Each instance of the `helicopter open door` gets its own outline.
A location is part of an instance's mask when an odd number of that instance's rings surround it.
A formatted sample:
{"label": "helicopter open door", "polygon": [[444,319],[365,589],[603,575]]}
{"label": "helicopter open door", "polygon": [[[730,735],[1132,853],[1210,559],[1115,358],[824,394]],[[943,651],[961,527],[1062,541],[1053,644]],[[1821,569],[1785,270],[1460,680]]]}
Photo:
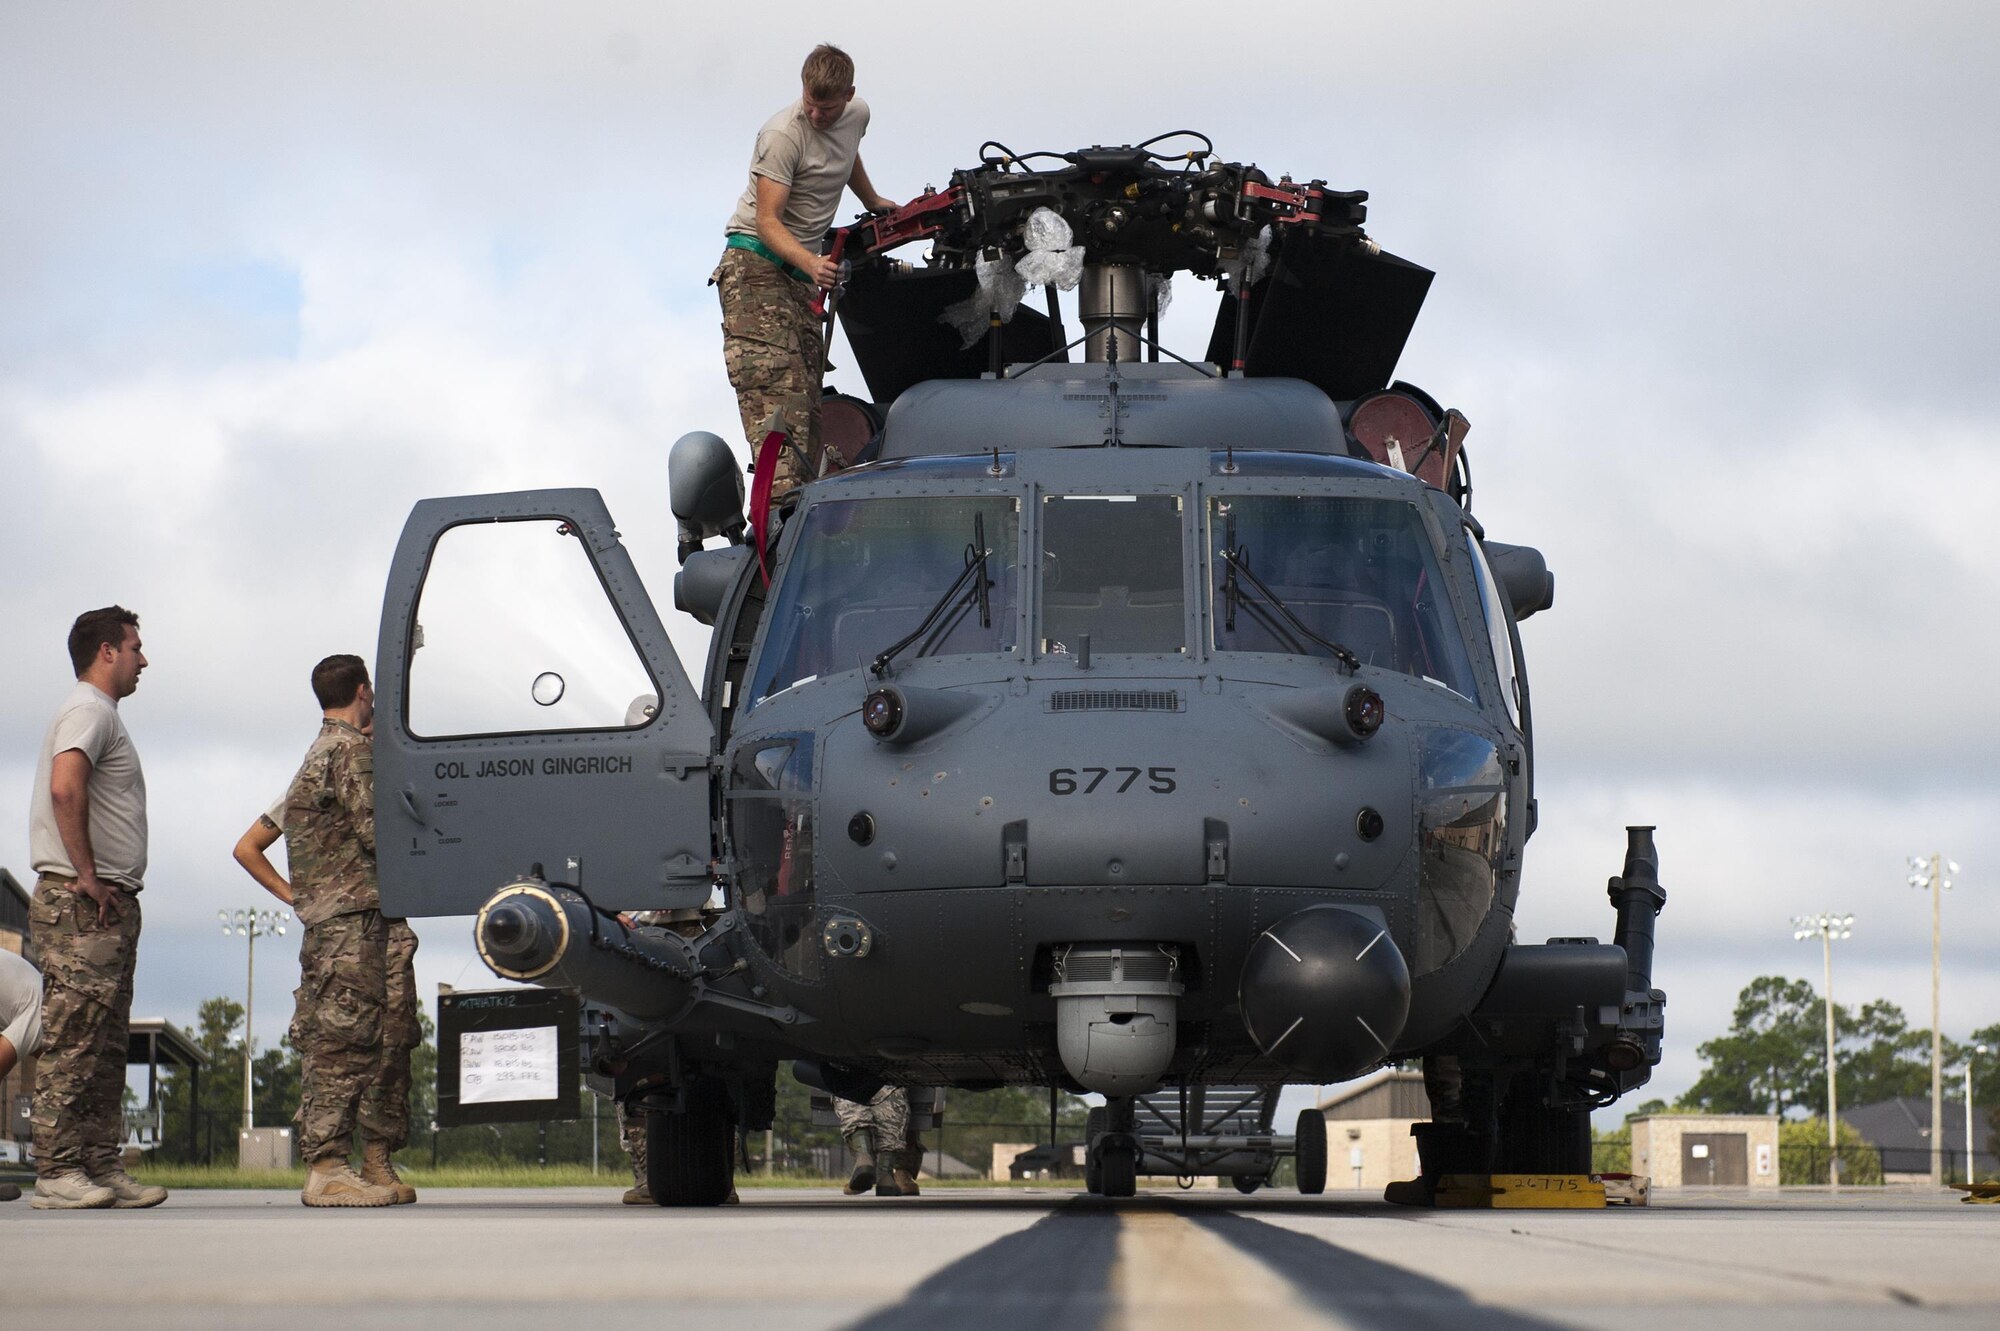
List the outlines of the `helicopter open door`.
{"label": "helicopter open door", "polygon": [[709,766],[715,732],[596,490],[568,489],[424,500],[411,511],[390,572],[380,632],[374,749],[378,863],[383,911],[397,916],[475,913],[498,888],[540,867],[546,879],[579,885],[604,909],[666,909],[700,905],[710,895],[711,836]]}

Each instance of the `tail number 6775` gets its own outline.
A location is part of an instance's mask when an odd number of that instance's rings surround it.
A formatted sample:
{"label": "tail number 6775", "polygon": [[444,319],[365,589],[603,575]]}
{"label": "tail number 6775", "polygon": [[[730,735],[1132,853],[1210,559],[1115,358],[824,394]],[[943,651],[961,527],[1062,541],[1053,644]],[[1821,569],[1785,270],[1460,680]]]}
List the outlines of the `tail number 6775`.
{"label": "tail number 6775", "polygon": [[1051,770],[1048,777],[1048,789],[1053,795],[1063,796],[1098,793],[1101,787],[1105,793],[1126,794],[1143,778],[1145,792],[1159,795],[1172,794],[1177,788],[1173,766],[1159,766],[1144,768],[1126,766],[1114,767],[1087,766],[1079,768],[1060,768]]}

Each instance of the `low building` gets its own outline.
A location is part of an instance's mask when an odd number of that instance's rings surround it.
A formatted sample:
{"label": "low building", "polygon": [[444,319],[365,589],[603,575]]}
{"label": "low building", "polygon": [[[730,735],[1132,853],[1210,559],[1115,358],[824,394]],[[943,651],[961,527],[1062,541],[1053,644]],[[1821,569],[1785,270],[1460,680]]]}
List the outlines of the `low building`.
{"label": "low building", "polygon": [[[995,1181],[1083,1179],[1088,1149],[1083,1142],[1032,1143],[1017,1151],[1012,1144],[996,1144],[993,1149],[994,1173]],[[1005,1175],[998,1173],[1004,1163]]]}
{"label": "low building", "polygon": [[1008,1182],[1013,1176],[1013,1166],[1016,1160],[1036,1148],[1037,1143],[995,1143],[991,1145],[991,1160],[988,1179],[995,1182]]}
{"label": "low building", "polygon": [[1386,1068],[1338,1090],[1317,1105],[1327,1120],[1328,1157],[1327,1188],[1379,1191],[1391,1182],[1416,1178],[1421,1169],[1411,1125],[1431,1119],[1431,1111],[1421,1072]]}
{"label": "low building", "polygon": [[[1931,1163],[1931,1104],[1928,1096],[1906,1096],[1841,1110],[1840,1118],[1880,1152],[1884,1183],[1929,1182]],[[1944,1157],[1942,1164],[1947,1179],[1965,1177],[1966,1127],[1964,1101],[1947,1099],[1942,1103]],[[2000,1159],[1995,1158],[1989,1124],[1981,1120],[1973,1124],[1978,1148],[1974,1176],[1990,1177],[2000,1170]]]}
{"label": "low building", "polygon": [[1628,1120],[1631,1132],[1631,1173],[1649,1176],[1654,1187],[1777,1187],[1780,1181],[1778,1115],[1662,1113],[1636,1116]]}

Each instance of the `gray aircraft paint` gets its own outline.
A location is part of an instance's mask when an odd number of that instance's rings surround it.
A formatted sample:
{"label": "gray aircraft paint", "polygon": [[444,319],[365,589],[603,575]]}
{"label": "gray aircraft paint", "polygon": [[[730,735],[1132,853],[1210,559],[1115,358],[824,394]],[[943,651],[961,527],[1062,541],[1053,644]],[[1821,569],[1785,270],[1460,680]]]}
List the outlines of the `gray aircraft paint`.
{"label": "gray aircraft paint", "polygon": [[[1486,988],[1507,939],[1530,800],[1524,740],[1505,712],[1462,536],[1467,517],[1446,496],[1401,473],[1345,457],[1333,404],[1307,384],[1205,378],[1181,366],[1045,366],[1019,381],[944,383],[913,390],[891,410],[882,461],[815,483],[776,551],[773,588],[782,587],[813,504],[894,496],[988,494],[1020,499],[1019,550],[1037,549],[1038,497],[1050,494],[1165,494],[1181,499],[1185,652],[1094,656],[1090,666],[1035,651],[1036,579],[1021,577],[1015,652],[1007,656],[898,657],[888,677],[901,685],[966,692],[978,702],[960,721],[912,746],[883,745],[860,726],[859,706],[876,681],[865,669],[818,677],[731,713],[728,743],[705,768],[712,733],[593,491],[429,501],[414,513],[395,565],[380,660],[402,661],[410,611],[438,532],[457,523],[560,516],[576,528],[660,687],[661,713],[639,731],[418,741],[389,725],[378,742],[385,903],[408,914],[465,912],[536,863],[554,880],[577,857],[590,900],[605,908],[657,908],[705,899],[708,883],[686,860],[714,831],[718,862],[727,865],[727,816],[711,830],[708,779],[722,780],[740,754],[778,736],[813,735],[818,916],[855,915],[881,940],[866,959],[826,957],[790,966],[754,953],[750,969],[768,997],[826,1017],[785,1035],[784,1046],[923,1081],[1052,1079],[1051,1002],[1032,974],[1038,953],[1061,942],[1170,939],[1193,947],[1201,970],[1179,1017],[1206,1033],[1179,1049],[1171,1075],[1269,1081],[1285,1074],[1259,1057],[1234,1015],[1233,977],[1257,932],[1310,903],[1342,904],[1380,919],[1405,955],[1418,955],[1415,749],[1422,733],[1440,727],[1490,738],[1508,761],[1506,843],[1491,911],[1473,939],[1445,965],[1417,975],[1411,1017],[1394,1052],[1416,1052],[1448,1030]],[[1385,697],[1389,720],[1371,741],[1342,746],[1286,719],[1272,701],[1345,679],[1327,658],[1211,650],[1205,500],[1221,493],[1371,497],[1411,504],[1422,517],[1483,702],[1396,671],[1364,667],[1359,677]],[[438,783],[439,764],[589,755],[630,756],[634,769],[582,782]],[[1173,791],[1051,795],[1050,770],[1100,764],[1173,769]],[[1114,689],[1171,693],[1175,711],[1052,711],[1055,694]],[[1008,881],[1008,828],[1025,823],[1024,872]],[[1353,825],[1362,805],[1382,811],[1384,834],[1364,843]],[[842,831],[862,811],[877,823],[872,844],[858,847]],[[993,453],[981,424],[1002,421],[1015,452]],[[384,713],[398,716],[397,671],[385,668]],[[452,855],[433,844],[446,826],[468,848]],[[1210,859],[1211,830],[1223,832],[1219,874]]]}

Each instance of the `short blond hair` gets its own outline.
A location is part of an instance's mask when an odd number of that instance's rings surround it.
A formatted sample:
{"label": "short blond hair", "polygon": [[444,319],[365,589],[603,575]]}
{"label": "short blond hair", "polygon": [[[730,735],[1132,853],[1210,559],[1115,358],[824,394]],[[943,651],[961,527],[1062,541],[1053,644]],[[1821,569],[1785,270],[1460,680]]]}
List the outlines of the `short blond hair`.
{"label": "short blond hair", "polygon": [[823,98],[837,97],[851,90],[854,84],[854,66],[852,58],[841,49],[830,44],[823,43],[813,49],[803,64],[801,76],[805,90],[814,97]]}

